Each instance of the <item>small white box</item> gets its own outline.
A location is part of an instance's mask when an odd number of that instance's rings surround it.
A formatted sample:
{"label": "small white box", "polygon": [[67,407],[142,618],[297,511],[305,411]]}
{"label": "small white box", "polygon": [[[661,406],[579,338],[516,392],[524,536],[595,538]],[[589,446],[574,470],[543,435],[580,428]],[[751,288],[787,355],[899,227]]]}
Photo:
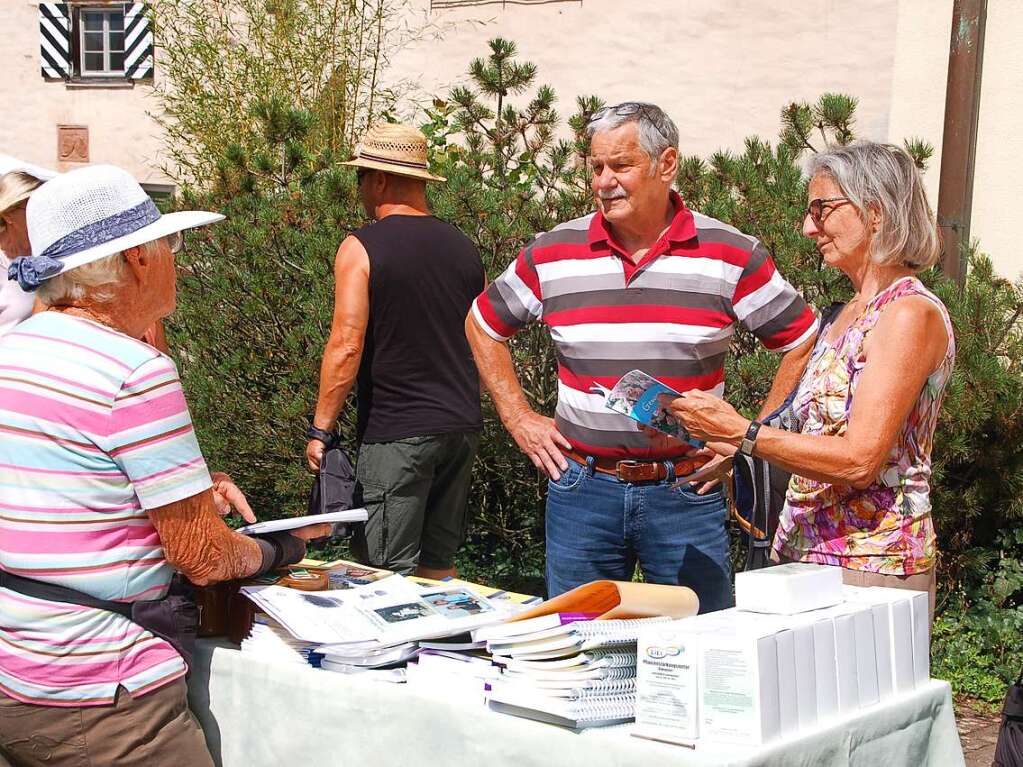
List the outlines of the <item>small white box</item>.
{"label": "small white box", "polygon": [[794,733],[799,729],[798,701],[797,690],[798,685],[795,650],[795,637],[793,629],[787,628],[778,632],[775,636],[777,650],[778,666],[779,727],[781,736]]}
{"label": "small white box", "polygon": [[840,712],[839,695],[839,672],[834,621],[829,617],[816,620],[812,623],[813,639],[813,661],[816,687],[815,691],[816,697],[817,719],[822,722],[838,717]]}
{"label": "small white box", "polygon": [[801,562],[794,562],[751,571],[737,573],[735,579],[736,609],[757,613],[769,613],[790,615],[831,606],[842,602],[842,568]]}
{"label": "small white box", "polygon": [[733,626],[700,634],[698,668],[700,737],[709,741],[755,745],[767,743],[780,736],[777,644],[775,636],[777,626],[769,625],[759,628],[752,626],[745,620],[737,620]]}
{"label": "small white box", "polygon": [[808,623],[792,627],[794,651],[797,717],[799,730],[815,726],[818,721],[817,676],[815,665],[814,624]]}
{"label": "small white box", "polygon": [[697,671],[698,623],[683,620],[639,631],[637,646],[636,730],[639,735],[681,743],[692,743],[699,736]]}
{"label": "small white box", "polygon": [[[850,602],[831,608],[835,623],[836,653],[840,671],[839,690],[840,708],[844,714],[855,700],[856,708],[866,708],[879,702],[877,666],[872,608],[868,605]],[[853,686],[849,688],[848,663],[852,661]],[[841,674],[844,665],[846,672],[846,685],[844,689]]]}

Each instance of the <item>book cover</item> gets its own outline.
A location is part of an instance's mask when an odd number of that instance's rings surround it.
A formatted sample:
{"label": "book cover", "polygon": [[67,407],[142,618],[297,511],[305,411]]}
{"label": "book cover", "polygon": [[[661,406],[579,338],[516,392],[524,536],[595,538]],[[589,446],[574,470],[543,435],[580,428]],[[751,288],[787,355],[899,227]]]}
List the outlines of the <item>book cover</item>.
{"label": "book cover", "polygon": [[592,389],[605,396],[605,406],[612,411],[628,417],[642,424],[697,447],[704,447],[704,442],[692,439],[684,427],[664,408],[659,399],[659,395],[666,394],[675,397],[680,396],[679,392],[640,370],[633,370],[623,375],[611,390],[597,384]]}

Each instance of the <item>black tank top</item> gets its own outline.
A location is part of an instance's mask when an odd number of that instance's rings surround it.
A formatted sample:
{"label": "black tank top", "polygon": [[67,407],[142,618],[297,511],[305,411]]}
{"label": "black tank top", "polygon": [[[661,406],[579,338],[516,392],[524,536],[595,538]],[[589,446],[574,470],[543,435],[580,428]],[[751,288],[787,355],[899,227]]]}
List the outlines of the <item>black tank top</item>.
{"label": "black tank top", "polygon": [[472,302],[484,287],[485,273],[478,251],[471,241],[456,228],[431,216],[393,215],[353,232],[369,256],[369,319],[357,382],[357,436],[360,442],[383,442],[410,437],[481,429],[479,377],[463,329]]}

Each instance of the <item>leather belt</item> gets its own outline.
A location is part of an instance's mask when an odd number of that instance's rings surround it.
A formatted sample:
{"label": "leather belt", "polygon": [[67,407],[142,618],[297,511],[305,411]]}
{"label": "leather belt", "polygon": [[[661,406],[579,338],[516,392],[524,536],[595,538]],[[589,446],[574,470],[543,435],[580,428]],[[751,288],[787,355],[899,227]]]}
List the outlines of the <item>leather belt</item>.
{"label": "leather belt", "polygon": [[[613,476],[621,482],[642,482],[663,481],[669,477],[668,464],[674,465],[674,478],[681,478],[693,473],[709,461],[710,457],[698,456],[691,458],[664,459],[660,461],[640,461],[598,457],[594,457],[592,466],[595,471]],[[589,466],[589,458],[574,451],[567,451],[563,454],[584,466]]]}

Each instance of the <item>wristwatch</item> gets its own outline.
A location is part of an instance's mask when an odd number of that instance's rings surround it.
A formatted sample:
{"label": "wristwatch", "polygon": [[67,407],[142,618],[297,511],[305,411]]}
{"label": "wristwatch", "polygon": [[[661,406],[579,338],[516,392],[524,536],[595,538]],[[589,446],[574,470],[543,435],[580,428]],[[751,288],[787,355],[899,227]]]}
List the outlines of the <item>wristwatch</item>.
{"label": "wristwatch", "polygon": [[337,442],[337,433],[321,429],[312,425],[310,425],[306,433],[307,438],[320,441],[328,448]]}
{"label": "wristwatch", "polygon": [[738,448],[738,452],[747,456],[751,456],[754,448],[756,439],[759,431],[762,426],[760,422],[753,420],[750,424],[743,439]]}

